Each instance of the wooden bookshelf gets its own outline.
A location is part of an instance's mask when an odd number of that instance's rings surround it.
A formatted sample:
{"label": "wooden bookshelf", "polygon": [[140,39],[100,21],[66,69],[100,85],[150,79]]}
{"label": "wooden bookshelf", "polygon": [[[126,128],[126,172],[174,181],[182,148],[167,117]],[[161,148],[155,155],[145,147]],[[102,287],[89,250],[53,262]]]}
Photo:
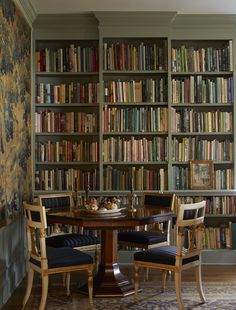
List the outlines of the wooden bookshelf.
{"label": "wooden bookshelf", "polygon": [[[33,122],[34,182],[34,194],[72,190],[83,196],[85,187],[89,181],[91,196],[113,196],[126,197],[130,191],[132,178],[138,203],[144,191],[152,191],[174,192],[183,203],[206,198],[208,206],[206,217],[206,227],[218,228],[233,220],[235,213],[235,156],[236,152],[235,141],[235,68],[233,57],[235,46],[235,36],[231,19],[223,21],[211,16],[181,16],[175,13],[139,12],[133,13],[97,12],[95,15],[72,19],[77,28],[65,18],[65,27],[61,33],[61,17],[51,17],[45,23],[53,26],[47,33],[44,28],[46,17],[39,21],[34,34],[36,55],[33,79]],[[214,168],[214,188],[210,190],[193,190],[189,188],[189,160],[213,160]],[[224,248],[204,250],[204,262],[214,263],[215,252],[232,264],[232,251]],[[95,127],[78,129],[78,119],[85,120],[88,114],[89,123],[96,123]],[[55,65],[53,49],[59,57],[59,66]],[[66,178],[68,185],[63,186],[56,181]],[[78,54],[85,56],[78,67]],[[42,65],[39,60],[46,56],[50,58]],[[74,59],[64,66],[63,61],[70,58]],[[93,61],[88,62],[87,54]],[[66,124],[61,127],[61,120]],[[48,184],[45,188],[45,179]]]}

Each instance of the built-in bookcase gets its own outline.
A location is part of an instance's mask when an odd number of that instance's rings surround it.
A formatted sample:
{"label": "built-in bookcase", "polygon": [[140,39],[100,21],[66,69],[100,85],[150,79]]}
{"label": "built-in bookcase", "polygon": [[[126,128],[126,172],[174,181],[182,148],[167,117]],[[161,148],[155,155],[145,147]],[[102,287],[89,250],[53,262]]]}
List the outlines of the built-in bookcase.
{"label": "built-in bookcase", "polygon": [[98,41],[89,41],[85,40],[77,41],[60,41],[47,40],[45,41],[36,41],[35,66],[35,113],[34,117],[35,135],[35,191],[67,191],[84,190],[88,184],[92,190],[99,190],[99,112],[100,90],[98,74],[99,66],[99,62]]}
{"label": "built-in bookcase", "polygon": [[[235,251],[227,251],[231,243],[229,239],[231,223],[235,217],[235,115],[234,107],[235,67],[233,59],[235,34],[219,26],[219,33],[209,25],[206,17],[198,17],[199,21],[190,16],[175,18],[173,14],[149,14],[143,13],[96,13],[96,17],[101,24],[97,26],[97,20],[90,16],[91,25],[83,18],[73,20],[78,26],[65,25],[65,29],[59,34],[60,22],[56,22],[55,26],[46,33],[44,27],[44,18],[40,22],[35,39],[34,102],[34,131],[33,138],[35,154],[34,159],[34,195],[46,192],[74,191],[81,195],[78,199],[83,202],[84,191],[88,185],[92,196],[119,196],[122,203],[126,204],[131,190],[137,194],[137,203],[141,203],[141,196],[144,191],[175,192],[179,202],[187,203],[205,199],[207,203],[205,222],[205,248],[209,250],[203,253],[203,262],[214,263],[217,255],[222,262],[234,263]],[[190,186],[190,162],[196,160],[213,160],[214,174],[213,189],[192,190]],[[214,25],[219,22],[213,18]]]}
{"label": "built-in bookcase", "polygon": [[171,43],[171,91],[172,95],[171,102],[171,153],[173,182],[172,187],[177,190],[189,190],[189,160],[214,160],[214,190],[220,190],[224,189],[229,190],[234,188],[234,157],[233,146],[234,142],[233,123],[234,92],[233,59],[232,40],[206,40],[202,41],[198,40],[190,40],[181,41],[173,40]]}
{"label": "built-in bookcase", "polygon": [[[232,40],[171,40],[171,47],[171,145],[170,158],[172,169],[172,189],[179,193],[179,202],[186,203],[196,202],[205,199],[207,203],[204,234],[204,248],[208,250],[227,249],[232,246],[230,223],[235,218],[235,197],[230,194],[234,186],[234,84]],[[191,191],[189,182],[190,178],[189,160],[212,160],[214,168],[213,190],[198,195],[196,191]]]}
{"label": "built-in bookcase", "polygon": [[168,190],[168,184],[168,68],[168,47],[166,38],[103,38],[103,65],[102,74],[104,83],[103,98],[103,125],[102,129],[103,141],[103,190],[107,191],[114,190],[129,190],[132,182],[133,189],[137,191],[150,190]]}

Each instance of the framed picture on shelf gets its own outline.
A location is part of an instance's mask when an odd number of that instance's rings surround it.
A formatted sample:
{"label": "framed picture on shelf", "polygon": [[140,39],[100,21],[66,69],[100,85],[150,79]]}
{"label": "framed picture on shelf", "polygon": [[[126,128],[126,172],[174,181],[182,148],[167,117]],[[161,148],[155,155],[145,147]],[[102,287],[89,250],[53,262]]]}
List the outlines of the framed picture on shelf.
{"label": "framed picture on shelf", "polygon": [[214,171],[213,162],[212,160],[193,160],[195,161],[190,161],[190,189],[197,190],[204,190],[213,189],[213,175]]}

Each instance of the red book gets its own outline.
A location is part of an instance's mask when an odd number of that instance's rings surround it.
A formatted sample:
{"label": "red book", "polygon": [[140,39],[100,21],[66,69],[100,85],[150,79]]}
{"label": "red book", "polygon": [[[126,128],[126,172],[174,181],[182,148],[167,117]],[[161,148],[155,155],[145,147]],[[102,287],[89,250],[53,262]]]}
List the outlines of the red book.
{"label": "red book", "polygon": [[40,72],[45,72],[45,51],[44,50],[40,50]]}

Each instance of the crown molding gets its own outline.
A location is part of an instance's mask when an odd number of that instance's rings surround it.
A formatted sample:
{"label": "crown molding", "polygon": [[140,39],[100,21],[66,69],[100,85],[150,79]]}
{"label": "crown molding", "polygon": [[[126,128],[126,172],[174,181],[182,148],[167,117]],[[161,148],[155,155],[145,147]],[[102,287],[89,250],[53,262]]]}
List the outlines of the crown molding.
{"label": "crown molding", "polygon": [[39,40],[42,39],[58,39],[62,40],[79,38],[82,39],[97,40],[99,36],[98,29],[98,22],[93,13],[83,13],[79,14],[38,14],[33,24],[34,34],[34,38]]}
{"label": "crown molding", "polygon": [[128,12],[108,11],[106,12],[93,12],[99,22],[99,26],[131,26],[129,25],[136,26],[166,26],[173,22],[178,12],[156,12],[152,11],[152,12],[148,11],[142,12]]}
{"label": "crown molding", "polygon": [[33,6],[30,1],[31,0],[14,0],[15,4],[19,7],[27,20],[30,25],[31,27],[33,23],[37,16],[36,12]]}

